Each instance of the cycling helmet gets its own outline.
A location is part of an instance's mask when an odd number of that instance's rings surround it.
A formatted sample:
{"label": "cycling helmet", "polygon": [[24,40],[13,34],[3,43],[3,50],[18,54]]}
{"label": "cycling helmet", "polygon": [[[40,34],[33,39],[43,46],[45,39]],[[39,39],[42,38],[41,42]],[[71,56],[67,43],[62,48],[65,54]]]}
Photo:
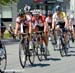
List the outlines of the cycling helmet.
{"label": "cycling helmet", "polygon": [[57,5],[55,8],[56,11],[61,11],[62,10],[60,5]]}
{"label": "cycling helmet", "polygon": [[52,18],[52,11],[50,9],[48,12],[48,16],[51,16]]}
{"label": "cycling helmet", "polygon": [[38,10],[34,10],[32,14],[35,15],[39,15],[40,13],[40,11]]}
{"label": "cycling helmet", "polygon": [[73,19],[74,17],[74,15],[70,15],[70,19]]}
{"label": "cycling helmet", "polygon": [[25,14],[23,9],[20,9],[18,13],[18,16],[23,16]]}
{"label": "cycling helmet", "polygon": [[31,10],[30,6],[26,5],[24,8],[24,11],[25,13],[30,12],[30,8]]}

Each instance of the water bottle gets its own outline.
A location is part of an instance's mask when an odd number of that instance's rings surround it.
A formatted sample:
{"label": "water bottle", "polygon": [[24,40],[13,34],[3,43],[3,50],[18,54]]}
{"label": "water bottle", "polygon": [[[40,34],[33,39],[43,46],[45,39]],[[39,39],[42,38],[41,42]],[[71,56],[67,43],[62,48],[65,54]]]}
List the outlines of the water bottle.
{"label": "water bottle", "polygon": [[29,49],[33,49],[33,44],[31,40],[29,43]]}

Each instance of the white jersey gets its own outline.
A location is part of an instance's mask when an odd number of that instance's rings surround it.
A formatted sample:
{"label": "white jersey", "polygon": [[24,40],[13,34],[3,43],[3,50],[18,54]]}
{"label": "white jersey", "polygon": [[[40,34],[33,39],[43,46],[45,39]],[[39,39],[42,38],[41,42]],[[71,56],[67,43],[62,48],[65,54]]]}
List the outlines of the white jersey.
{"label": "white jersey", "polygon": [[21,31],[22,34],[23,32],[23,25],[28,26],[30,21],[31,21],[31,16],[27,15],[26,16],[26,20],[21,20],[20,17],[17,17],[16,22],[20,24],[21,26],[20,25]]}
{"label": "white jersey", "polygon": [[20,23],[21,19],[20,21],[20,17],[17,17],[16,20],[17,23]]}
{"label": "white jersey", "polygon": [[[31,21],[31,16],[27,15],[26,16],[26,21]],[[21,23],[21,21],[20,17],[17,17],[16,20],[16,22]]]}
{"label": "white jersey", "polygon": [[53,15],[53,17],[52,17],[56,24],[58,24],[58,22],[64,22],[63,18],[58,16],[55,12]]}
{"label": "white jersey", "polygon": [[47,24],[48,23],[52,23],[52,19],[48,17],[46,19]]}
{"label": "white jersey", "polygon": [[43,24],[41,20],[37,21],[35,20],[34,24],[33,22],[32,25],[33,29],[37,26],[43,27]]}

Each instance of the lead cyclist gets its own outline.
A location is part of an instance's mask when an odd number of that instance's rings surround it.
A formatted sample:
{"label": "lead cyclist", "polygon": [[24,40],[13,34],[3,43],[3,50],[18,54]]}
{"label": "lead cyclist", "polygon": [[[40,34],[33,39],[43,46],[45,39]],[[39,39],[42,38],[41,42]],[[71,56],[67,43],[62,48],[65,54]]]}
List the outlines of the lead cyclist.
{"label": "lead cyclist", "polygon": [[44,38],[42,38],[41,42],[42,44],[44,40],[46,50],[48,47],[48,32],[47,28],[48,30],[48,25],[45,20],[45,16],[41,14],[40,16],[40,12],[38,10],[34,10],[33,13],[32,21],[33,31],[37,32],[38,31],[43,31],[44,33]]}

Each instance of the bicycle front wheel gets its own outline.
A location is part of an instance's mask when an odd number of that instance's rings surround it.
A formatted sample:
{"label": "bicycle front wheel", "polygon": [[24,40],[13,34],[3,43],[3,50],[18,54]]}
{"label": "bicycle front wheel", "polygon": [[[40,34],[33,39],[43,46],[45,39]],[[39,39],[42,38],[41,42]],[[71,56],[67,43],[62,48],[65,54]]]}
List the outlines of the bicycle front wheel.
{"label": "bicycle front wheel", "polygon": [[35,56],[35,48],[31,48],[33,49],[29,49],[29,61],[32,66],[34,64]]}
{"label": "bicycle front wheel", "polygon": [[62,39],[60,39],[59,42],[59,49],[61,57],[65,56],[64,55],[64,47]]}
{"label": "bicycle front wheel", "polygon": [[39,43],[38,46],[36,49],[36,53],[39,61],[42,61],[42,48],[41,50],[42,47]]}
{"label": "bicycle front wheel", "polygon": [[46,61],[48,58],[47,56],[49,55],[47,55],[48,53],[48,49],[47,48],[43,48],[43,55]]}
{"label": "bicycle front wheel", "polygon": [[23,69],[25,67],[27,58],[26,53],[26,51],[24,46],[21,42],[19,45],[19,57],[20,63]]}
{"label": "bicycle front wheel", "polygon": [[6,49],[4,44],[2,44],[2,49],[0,49],[0,70],[2,70],[2,71],[6,69],[7,61],[7,56]]}

